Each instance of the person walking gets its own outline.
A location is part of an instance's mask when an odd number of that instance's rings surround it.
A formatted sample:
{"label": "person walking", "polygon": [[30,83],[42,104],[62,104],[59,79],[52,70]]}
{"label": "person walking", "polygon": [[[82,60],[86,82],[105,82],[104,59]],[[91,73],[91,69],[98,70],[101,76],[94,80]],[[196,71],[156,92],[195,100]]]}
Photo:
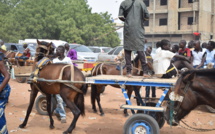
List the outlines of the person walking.
{"label": "person walking", "polygon": [[[77,57],[77,51],[74,49],[70,49],[69,44],[67,43],[64,45],[65,49],[65,56],[68,57],[73,61],[74,60],[78,60]],[[73,62],[73,65],[77,67],[78,65],[77,64]]]}
{"label": "person walking", "polygon": [[144,44],[147,42],[144,36],[145,32],[144,27],[144,21],[147,21],[149,18],[149,14],[145,4],[143,1],[144,0],[124,0],[121,4],[119,10],[119,16],[118,16],[121,21],[124,21],[124,49],[126,65],[127,75],[128,77],[132,77],[131,70],[132,70],[131,61],[131,52],[133,51],[137,51],[138,57],[139,55],[141,61],[142,67],[144,73],[143,76],[146,77],[150,77],[150,75],[148,73],[148,68],[145,59],[144,48]]}
{"label": "person walking", "polygon": [[[66,123],[66,113],[64,108],[64,104],[62,103],[64,103],[62,97],[61,98],[60,94],[56,94],[57,106],[58,107],[54,110],[54,114],[61,120],[61,123]],[[53,59],[53,63],[61,63],[68,64],[72,64],[72,62],[70,58],[69,57],[65,57],[64,52],[65,54],[65,47],[63,46],[58,46],[56,50],[56,55],[57,57]]]}
{"label": "person walking", "polygon": [[6,67],[5,66],[3,61],[4,57],[2,53],[0,51],[0,134],[8,134],[7,126],[6,125],[6,121],[5,112],[6,104],[8,101],[11,89],[8,83],[9,82],[10,76],[8,72]]}

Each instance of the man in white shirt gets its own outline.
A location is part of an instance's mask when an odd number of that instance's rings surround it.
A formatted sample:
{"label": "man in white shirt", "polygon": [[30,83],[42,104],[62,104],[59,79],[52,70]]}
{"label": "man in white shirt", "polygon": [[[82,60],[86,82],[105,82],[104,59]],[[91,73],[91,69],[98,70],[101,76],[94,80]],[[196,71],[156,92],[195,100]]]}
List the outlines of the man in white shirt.
{"label": "man in white shirt", "polygon": [[[66,123],[66,113],[64,107],[63,100],[60,95],[61,94],[56,94],[57,103],[57,107],[54,111],[54,114],[60,118],[61,122],[62,123]],[[56,54],[57,56],[54,60],[53,58],[53,63],[58,63],[71,64],[72,66],[72,62],[70,58],[68,57],[64,57],[66,56],[64,54],[65,50],[64,46],[58,46],[56,50]]]}
{"label": "man in white shirt", "polygon": [[[176,54],[170,51],[170,43],[169,41],[164,39],[160,43],[161,47],[159,47],[156,51],[156,53],[153,60],[153,66],[155,74],[157,77],[166,78],[171,78],[177,75],[177,67],[181,65],[182,64],[188,68],[189,69],[193,69],[192,65],[188,62],[190,62],[188,58],[180,55],[176,55]],[[171,59],[174,57],[176,57],[180,59],[178,60],[173,63],[171,63]]]}
{"label": "man in white shirt", "polygon": [[199,69],[199,68],[203,68],[204,63],[206,58],[205,56],[206,52],[204,51],[203,50],[200,45],[200,41],[195,41],[194,44],[194,50],[191,51],[191,60],[194,68]]}
{"label": "man in white shirt", "polygon": [[64,53],[65,49],[64,46],[58,46],[56,50],[56,53],[57,57],[53,59],[53,63],[61,63],[68,64],[72,64],[72,62],[70,58],[65,56]]}

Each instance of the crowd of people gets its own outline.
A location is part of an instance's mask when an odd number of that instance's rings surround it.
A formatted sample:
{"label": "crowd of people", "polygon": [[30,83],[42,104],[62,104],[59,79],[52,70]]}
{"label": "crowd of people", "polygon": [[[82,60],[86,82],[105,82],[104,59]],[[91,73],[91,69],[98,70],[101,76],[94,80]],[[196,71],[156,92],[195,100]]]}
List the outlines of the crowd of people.
{"label": "crowd of people", "polygon": [[[197,69],[210,68],[214,68],[215,66],[215,42],[213,41],[209,41],[208,43],[204,42],[201,46],[201,42],[199,40],[195,41],[190,41],[187,46],[187,42],[185,40],[181,40],[178,45],[176,44],[172,45],[172,47],[169,46],[171,46],[169,41],[164,39],[164,40],[157,42],[156,47],[157,45],[157,49],[155,54],[152,58],[154,75],[161,78],[170,78],[175,77],[185,69]],[[149,97],[149,93],[150,87],[146,87],[146,97]],[[156,97],[155,91],[155,87],[152,87],[152,97]]]}

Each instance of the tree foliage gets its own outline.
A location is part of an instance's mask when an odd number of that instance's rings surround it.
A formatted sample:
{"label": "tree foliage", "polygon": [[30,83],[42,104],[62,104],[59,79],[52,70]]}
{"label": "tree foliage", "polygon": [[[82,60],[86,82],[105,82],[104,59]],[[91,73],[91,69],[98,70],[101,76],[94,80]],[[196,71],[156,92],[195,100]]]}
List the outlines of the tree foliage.
{"label": "tree foliage", "polygon": [[86,0],[0,0],[0,12],[1,10],[0,19],[0,37],[6,41],[11,42],[16,42],[20,39],[30,38],[47,39],[57,39],[64,40],[71,43],[75,42],[81,44],[99,46],[109,46],[113,47],[119,45],[120,41],[111,21],[111,16],[107,13],[92,13],[90,8]]}

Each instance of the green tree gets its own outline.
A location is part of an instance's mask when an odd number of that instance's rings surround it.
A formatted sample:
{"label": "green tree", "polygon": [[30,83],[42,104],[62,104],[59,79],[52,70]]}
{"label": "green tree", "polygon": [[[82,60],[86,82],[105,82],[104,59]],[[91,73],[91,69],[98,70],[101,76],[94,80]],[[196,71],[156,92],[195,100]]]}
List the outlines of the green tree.
{"label": "green tree", "polygon": [[91,12],[91,8],[87,4],[87,0],[23,0],[12,0],[14,1],[6,0],[2,0],[0,6],[7,5],[5,10],[10,13],[1,14],[3,19],[0,19],[1,27],[0,25],[1,34],[0,36],[5,40],[12,42],[16,42],[20,39],[31,38],[54,39],[58,39],[67,41],[72,43],[74,42],[87,45],[108,46],[113,47],[119,45],[120,41],[111,21],[111,16],[107,13],[103,13],[99,14]]}

